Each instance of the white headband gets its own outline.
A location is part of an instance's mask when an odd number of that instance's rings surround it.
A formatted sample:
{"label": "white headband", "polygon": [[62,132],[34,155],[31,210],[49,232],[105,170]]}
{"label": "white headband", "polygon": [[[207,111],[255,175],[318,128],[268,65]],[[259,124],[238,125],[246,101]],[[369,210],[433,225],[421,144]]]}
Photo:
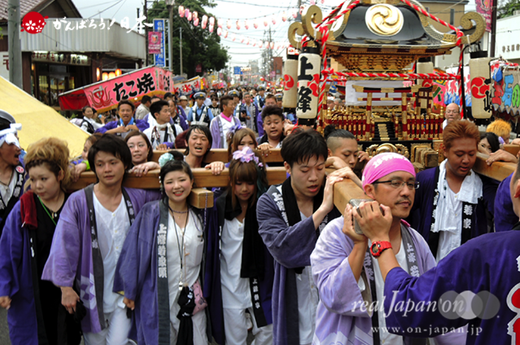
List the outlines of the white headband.
{"label": "white headband", "polygon": [[4,129],[5,130],[0,130],[0,147],[2,146],[5,141],[8,144],[13,144],[17,146],[17,147],[21,149],[21,148],[20,144],[16,135],[18,130],[21,130],[22,126],[22,125],[18,123],[10,124],[10,128]]}

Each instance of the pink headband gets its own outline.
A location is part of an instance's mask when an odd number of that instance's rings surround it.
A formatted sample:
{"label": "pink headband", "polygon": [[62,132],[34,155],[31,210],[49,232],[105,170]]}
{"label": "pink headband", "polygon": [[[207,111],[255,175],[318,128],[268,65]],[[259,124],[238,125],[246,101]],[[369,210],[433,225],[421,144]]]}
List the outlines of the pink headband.
{"label": "pink headband", "polygon": [[362,177],[362,183],[363,189],[368,184],[370,184],[379,179],[387,175],[396,171],[403,171],[408,172],[415,177],[415,170],[411,162],[407,158],[400,154],[394,153],[381,153],[372,158],[366,165]]}

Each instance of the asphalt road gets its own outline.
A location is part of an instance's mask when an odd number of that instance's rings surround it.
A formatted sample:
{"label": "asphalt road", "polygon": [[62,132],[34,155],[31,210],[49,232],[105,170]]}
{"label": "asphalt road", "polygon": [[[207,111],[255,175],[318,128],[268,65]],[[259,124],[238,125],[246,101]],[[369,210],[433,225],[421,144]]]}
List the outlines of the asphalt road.
{"label": "asphalt road", "polygon": [[7,322],[7,313],[6,309],[0,307],[0,344],[5,345],[10,345],[9,332]]}
{"label": "asphalt road", "polygon": [[[7,320],[7,311],[3,308],[0,307],[0,344],[3,345],[10,345],[9,333],[8,329]],[[254,339],[250,331],[247,342],[250,345],[253,340]],[[214,343],[213,341],[212,345],[216,345],[215,341]],[[82,340],[81,345],[83,345],[83,341]]]}

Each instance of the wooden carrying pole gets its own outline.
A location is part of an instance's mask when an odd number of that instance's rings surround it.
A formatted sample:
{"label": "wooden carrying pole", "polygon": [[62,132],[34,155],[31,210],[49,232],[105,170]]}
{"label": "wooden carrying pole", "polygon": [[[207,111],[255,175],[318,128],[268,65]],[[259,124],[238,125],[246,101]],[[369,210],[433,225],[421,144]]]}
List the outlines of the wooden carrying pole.
{"label": "wooden carrying pole", "polygon": [[[228,151],[225,149],[211,149],[205,158],[204,162],[209,163],[216,161],[227,162],[229,161],[228,155]],[[283,159],[280,153],[281,149],[271,149],[270,154],[266,157],[264,157],[265,162],[268,163],[279,162],[283,162]],[[152,161],[158,162],[160,156],[168,152],[169,151],[153,151]],[[175,149],[184,155],[185,149]]]}
{"label": "wooden carrying pole", "polygon": [[[216,176],[212,175],[211,171],[201,168],[192,169],[194,176],[194,188],[189,200],[190,204],[198,208],[213,207],[213,192],[200,187],[224,187],[228,186],[229,180],[229,170],[225,169],[220,175]],[[504,162],[495,162],[489,167],[486,162],[488,156],[478,152],[476,162],[473,170],[478,173],[496,180],[501,181],[511,174],[516,169],[516,164]],[[339,211],[343,213],[348,202],[352,199],[369,199],[364,193],[362,189],[350,180],[346,180],[336,183],[334,190],[334,202]],[[159,189],[159,170],[155,170],[142,177],[136,177],[131,174],[126,177],[123,185],[130,188],[153,189]],[[269,185],[274,185],[283,183],[286,179],[286,170],[282,167],[267,167],[267,176]],[[97,182],[94,173],[90,172],[84,172],[78,181],[71,186],[71,190],[76,190],[81,189],[92,183]],[[328,173],[333,170],[327,169]]]}
{"label": "wooden carrying pole", "polygon": [[487,165],[486,160],[489,156],[481,153],[477,153],[477,157],[476,162],[473,168],[474,171],[480,174],[494,179],[498,181],[502,181],[512,173],[516,168],[516,164],[508,162],[501,162],[497,161],[492,163],[491,165]]}
{"label": "wooden carrying pole", "polygon": [[[229,170],[225,169],[219,176],[212,175],[211,170],[200,168],[192,169],[194,176],[194,188],[190,197],[189,201],[192,206],[199,208],[213,207],[213,192],[202,187],[212,188],[213,187],[227,187],[229,183]],[[132,174],[128,174],[123,183],[123,187],[145,189],[159,189],[159,169],[148,172],[145,176],[137,177]],[[286,178],[286,170],[282,167],[275,167],[271,168],[267,168],[267,177],[270,185],[281,184]],[[70,190],[77,190],[82,189],[91,184],[96,182],[96,178],[93,172],[84,172],[78,181],[72,184]]]}

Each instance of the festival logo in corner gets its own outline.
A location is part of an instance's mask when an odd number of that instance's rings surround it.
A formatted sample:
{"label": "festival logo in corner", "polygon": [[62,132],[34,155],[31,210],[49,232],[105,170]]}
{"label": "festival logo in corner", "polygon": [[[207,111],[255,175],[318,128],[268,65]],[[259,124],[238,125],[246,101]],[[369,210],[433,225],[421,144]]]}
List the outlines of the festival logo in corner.
{"label": "festival logo in corner", "polygon": [[21,28],[21,32],[25,31],[30,34],[34,34],[41,33],[46,24],[45,20],[49,18],[48,16],[43,17],[40,13],[32,11],[26,14],[23,18]]}

